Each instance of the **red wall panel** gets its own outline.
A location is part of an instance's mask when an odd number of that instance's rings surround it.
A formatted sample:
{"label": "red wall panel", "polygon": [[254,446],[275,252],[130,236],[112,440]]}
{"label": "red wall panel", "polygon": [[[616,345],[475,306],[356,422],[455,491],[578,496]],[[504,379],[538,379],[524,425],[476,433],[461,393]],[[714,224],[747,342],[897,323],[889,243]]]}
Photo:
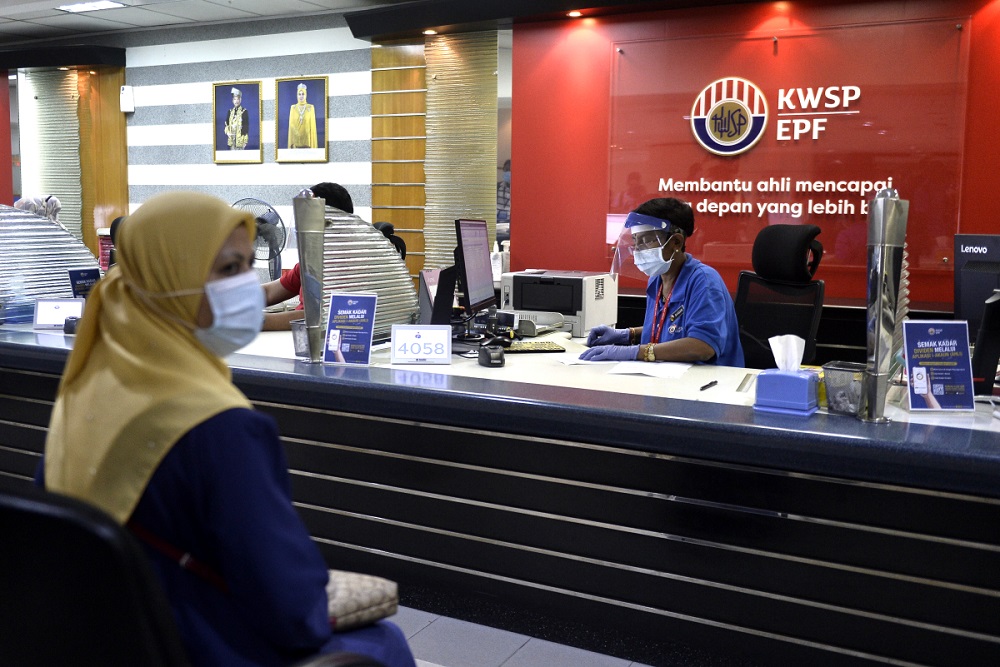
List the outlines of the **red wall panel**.
{"label": "red wall panel", "polygon": [[[610,262],[605,237],[605,216],[608,207],[613,45],[624,41],[716,35],[760,35],[798,24],[816,27],[912,21],[972,15],[968,80],[968,108],[965,131],[963,175],[957,230],[963,233],[1000,233],[992,212],[992,197],[1000,190],[992,153],[1000,131],[993,119],[1000,87],[1000,0],[991,2],[765,3],[736,7],[683,10],[570,21],[517,25],[514,32],[512,153],[518,167],[512,174],[512,269],[535,268],[606,270]],[[820,269],[830,295],[860,299],[864,298],[864,268],[826,265]],[[951,301],[951,273],[943,280],[938,276],[926,279],[915,297],[918,305]],[[919,240],[941,235],[940,229],[911,229],[910,239]],[[738,268],[722,267],[722,273],[733,290]],[[953,221],[943,226],[949,235],[957,226]],[[691,165],[678,165],[681,174]]]}

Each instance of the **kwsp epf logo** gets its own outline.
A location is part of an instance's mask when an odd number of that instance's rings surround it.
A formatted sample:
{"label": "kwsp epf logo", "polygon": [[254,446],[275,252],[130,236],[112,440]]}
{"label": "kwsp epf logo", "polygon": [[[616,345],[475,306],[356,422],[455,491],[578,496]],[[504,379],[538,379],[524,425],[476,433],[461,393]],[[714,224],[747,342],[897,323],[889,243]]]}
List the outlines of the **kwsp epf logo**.
{"label": "kwsp epf logo", "polygon": [[752,82],[738,77],[727,77],[715,81],[702,90],[693,105],[691,115],[692,130],[697,141],[707,150],[715,154],[726,156],[738,155],[752,148],[764,134],[768,115],[768,106],[763,92]]}

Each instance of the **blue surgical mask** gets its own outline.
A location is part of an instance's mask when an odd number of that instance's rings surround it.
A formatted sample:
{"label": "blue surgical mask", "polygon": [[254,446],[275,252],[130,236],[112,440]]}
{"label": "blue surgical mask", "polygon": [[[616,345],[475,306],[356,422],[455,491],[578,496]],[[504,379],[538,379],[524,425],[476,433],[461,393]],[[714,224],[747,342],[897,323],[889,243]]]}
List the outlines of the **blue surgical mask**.
{"label": "blue surgical mask", "polygon": [[662,247],[656,247],[635,251],[634,258],[637,268],[649,277],[666,274],[672,266],[673,258],[676,252],[672,253],[669,260],[662,259]]}
{"label": "blue surgical mask", "polygon": [[502,172],[502,180],[506,183],[510,183],[511,176],[511,172],[509,171],[506,171]]}
{"label": "blue surgical mask", "polygon": [[213,324],[207,328],[197,328],[194,333],[196,338],[207,348],[220,357],[224,357],[252,342],[261,330],[264,318],[263,310],[265,305],[263,289],[255,272],[248,271],[233,276],[209,282],[205,286],[205,292],[213,317]]}

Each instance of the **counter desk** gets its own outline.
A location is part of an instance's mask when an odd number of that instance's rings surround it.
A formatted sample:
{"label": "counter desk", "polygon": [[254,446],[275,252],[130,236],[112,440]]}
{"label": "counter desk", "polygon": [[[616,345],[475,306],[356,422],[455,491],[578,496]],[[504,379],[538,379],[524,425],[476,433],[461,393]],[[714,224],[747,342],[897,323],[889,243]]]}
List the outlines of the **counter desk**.
{"label": "counter desk", "polygon": [[[449,367],[391,366],[386,351],[375,352],[370,367],[309,364],[292,356],[290,334],[266,334],[229,360],[235,381],[259,409],[276,417],[288,456],[295,503],[331,566],[383,574],[406,583],[469,591],[554,616],[747,655],[765,664],[997,664],[1000,660],[1000,424],[986,404],[968,416],[912,415],[891,406],[889,424],[868,424],[851,417],[819,413],[803,419],[753,410],[753,370],[697,366],[663,377],[611,374],[609,364],[565,365],[558,354],[508,355],[505,368],[485,368],[461,358]],[[0,326],[0,485],[27,484],[40,454],[51,404],[71,339]]]}

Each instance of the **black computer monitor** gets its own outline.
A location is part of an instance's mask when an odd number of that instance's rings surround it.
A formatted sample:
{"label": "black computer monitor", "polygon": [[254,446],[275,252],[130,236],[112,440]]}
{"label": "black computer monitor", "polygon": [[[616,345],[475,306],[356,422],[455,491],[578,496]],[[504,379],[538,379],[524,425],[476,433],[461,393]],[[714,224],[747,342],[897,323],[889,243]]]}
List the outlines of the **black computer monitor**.
{"label": "black computer monitor", "polygon": [[992,396],[1000,358],[1000,288],[986,300],[981,309],[982,316],[976,337],[976,341],[972,358],[972,367],[975,395],[983,395]]}
{"label": "black computer monitor", "polygon": [[455,264],[459,291],[459,304],[465,309],[467,317],[472,318],[477,312],[497,304],[494,286],[487,222],[480,220],[468,220],[460,219],[455,221],[457,242],[455,253]]}
{"label": "black computer monitor", "polygon": [[983,313],[983,304],[1000,286],[1000,235],[958,234],[955,237],[954,266],[954,319],[968,321],[970,338],[974,340],[978,333]]}

